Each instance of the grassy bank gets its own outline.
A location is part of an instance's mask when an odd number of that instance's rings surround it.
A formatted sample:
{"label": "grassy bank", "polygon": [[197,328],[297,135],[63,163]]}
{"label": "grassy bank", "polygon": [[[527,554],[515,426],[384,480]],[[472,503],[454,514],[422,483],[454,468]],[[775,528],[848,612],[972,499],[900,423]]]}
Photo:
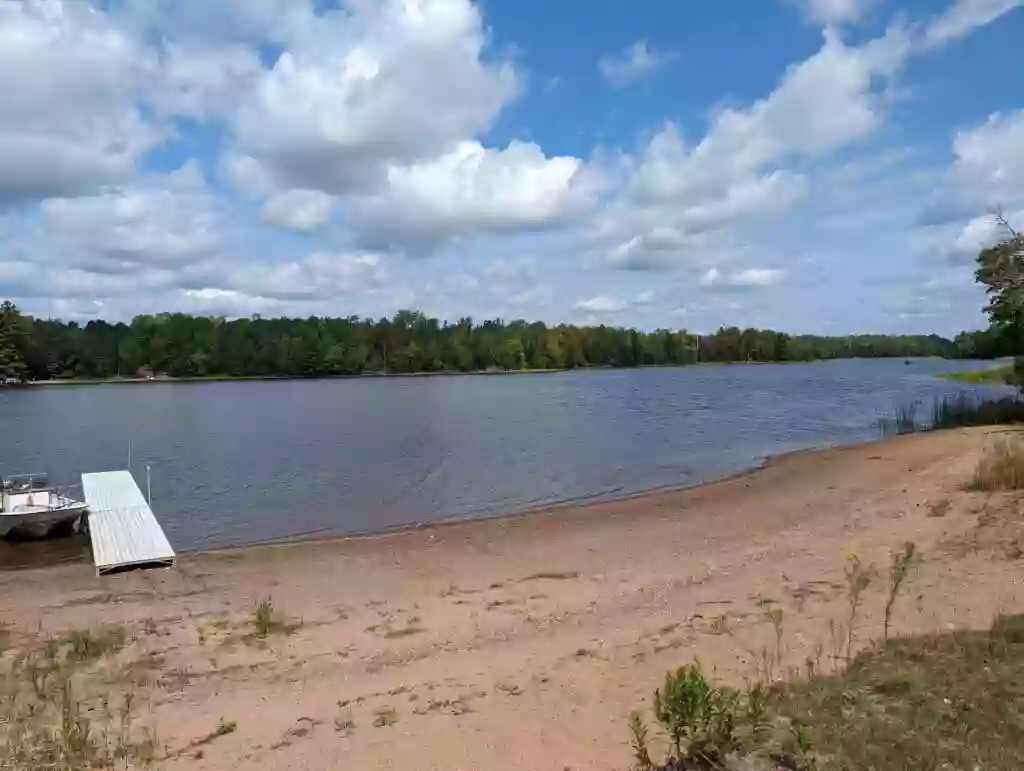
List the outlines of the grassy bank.
{"label": "grassy bank", "polygon": [[801,734],[809,768],[900,770],[905,769],[1018,769],[1024,767],[1024,702],[1021,683],[1024,672],[1024,616],[1001,616],[990,630],[898,639],[859,656],[842,674],[817,678],[781,687],[772,694],[771,705]]}
{"label": "grassy bank", "polygon": [[671,749],[665,763],[651,758],[651,731],[639,711],[630,718],[630,730],[638,769],[672,771],[679,769],[827,771],[933,769],[979,769],[1007,771],[1024,767],[1024,676],[1024,615],[1000,616],[989,630],[892,639],[859,655],[841,672],[768,685],[754,684],[741,691],[713,685],[695,664],[670,673],[654,697],[654,714],[667,733]]}
{"label": "grassy bank", "polygon": [[940,378],[957,382],[977,384],[1014,385],[1014,364],[1009,364],[964,372],[946,373],[939,375]]}

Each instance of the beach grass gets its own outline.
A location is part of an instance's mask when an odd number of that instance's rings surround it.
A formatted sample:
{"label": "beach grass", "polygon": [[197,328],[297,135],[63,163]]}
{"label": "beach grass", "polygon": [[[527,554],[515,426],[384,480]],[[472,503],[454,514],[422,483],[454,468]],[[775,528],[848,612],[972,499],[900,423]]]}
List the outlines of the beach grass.
{"label": "beach grass", "polygon": [[0,661],[0,768],[39,771],[55,769],[93,769],[99,771],[152,768],[159,750],[155,734],[151,729],[135,725],[135,691],[131,690],[93,700],[85,696],[87,683],[98,676],[89,669],[96,657],[109,650],[106,646],[83,641],[97,639],[84,633],[70,641],[71,649],[65,661],[56,655],[69,641],[53,639],[40,651],[5,656]]}
{"label": "beach grass", "polygon": [[994,399],[983,399],[963,391],[953,395],[938,397],[933,401],[930,418],[927,422],[919,419],[919,403],[897,404],[894,409],[894,417],[879,418],[878,425],[882,437],[912,433],[920,431],[976,426],[982,426],[1024,423],[1024,400],[1017,396]]}
{"label": "beach grass", "polygon": [[956,395],[938,398],[933,402],[932,417],[930,428],[938,429],[971,426],[1007,424],[1024,422],[1024,402],[1018,397],[1007,397],[995,400],[978,399],[963,392]]}

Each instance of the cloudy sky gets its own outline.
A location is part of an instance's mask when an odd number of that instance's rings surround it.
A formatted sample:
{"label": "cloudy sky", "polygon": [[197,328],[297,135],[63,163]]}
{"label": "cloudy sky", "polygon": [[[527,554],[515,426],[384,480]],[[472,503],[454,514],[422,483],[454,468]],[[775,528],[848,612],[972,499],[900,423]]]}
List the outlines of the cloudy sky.
{"label": "cloudy sky", "polygon": [[832,333],[861,331],[950,333],[980,325],[983,296],[972,280],[972,257],[995,233],[986,208],[999,204],[1024,228],[1024,0],[224,0],[0,0],[0,293],[34,315],[115,320],[166,309],[222,315],[382,315],[410,307],[444,318],[517,318],[710,330],[724,323]]}

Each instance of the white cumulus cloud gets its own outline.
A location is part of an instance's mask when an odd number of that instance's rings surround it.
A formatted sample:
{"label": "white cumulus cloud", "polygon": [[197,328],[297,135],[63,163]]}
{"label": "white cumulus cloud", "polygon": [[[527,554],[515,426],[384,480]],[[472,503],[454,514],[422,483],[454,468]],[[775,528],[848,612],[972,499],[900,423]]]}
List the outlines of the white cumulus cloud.
{"label": "white cumulus cloud", "polygon": [[822,48],[809,58],[790,67],[770,94],[746,107],[721,110],[700,142],[689,146],[678,127],[670,123],[652,137],[635,160],[623,197],[603,214],[589,237],[610,244],[606,262],[612,266],[641,270],[665,268],[684,262],[705,261],[722,247],[701,236],[708,231],[741,227],[748,219],[782,214],[807,193],[805,175],[785,168],[786,163],[813,161],[872,134],[884,122],[886,103],[885,84],[911,52],[911,40],[904,28],[897,26],[860,46],[847,46],[833,30],[825,29]]}
{"label": "white cumulus cloud", "polygon": [[0,73],[5,85],[0,113],[0,201],[88,191],[101,184],[130,177],[140,156],[159,140],[158,132],[146,123],[137,104],[140,90],[149,78],[154,63],[150,52],[87,5],[49,0],[14,1],[0,0]]}
{"label": "white cumulus cloud", "polygon": [[168,175],[154,175],[129,185],[119,186],[91,196],[46,199],[41,206],[41,217],[47,233],[48,250],[67,263],[87,267],[100,273],[122,273],[155,266],[182,267],[216,255],[223,246],[227,237],[218,200],[211,194],[197,165],[191,162]]}
{"label": "white cumulus cloud", "polygon": [[233,125],[239,151],[257,161],[271,180],[281,188],[319,189],[333,194],[372,189],[384,181],[389,164],[411,163],[437,155],[458,141],[487,129],[501,109],[518,91],[517,77],[510,64],[483,60],[484,32],[479,10],[470,0],[383,0],[373,3],[353,3],[348,9],[314,16],[269,69],[263,72],[236,114]]}
{"label": "white cumulus cloud", "polygon": [[350,209],[354,222],[370,242],[393,243],[414,240],[427,241],[480,231],[529,230],[542,228],[587,206],[600,186],[600,176],[587,170],[580,159],[569,157],[547,158],[538,145],[515,141],[503,150],[486,148],[476,141],[459,142],[450,152],[429,161],[407,166],[393,166],[388,169],[386,187],[378,195],[350,198]]}

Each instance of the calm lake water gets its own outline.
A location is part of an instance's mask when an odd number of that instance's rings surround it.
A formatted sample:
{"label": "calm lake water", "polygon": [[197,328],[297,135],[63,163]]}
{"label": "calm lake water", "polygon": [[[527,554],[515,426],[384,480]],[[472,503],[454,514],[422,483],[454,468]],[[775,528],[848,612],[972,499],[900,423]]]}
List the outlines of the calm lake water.
{"label": "calm lake water", "polygon": [[[126,468],[130,441],[133,473],[144,490],[146,464],[151,465],[153,506],[172,544],[181,552],[283,539],[383,530],[438,519],[491,516],[565,501],[604,498],[666,486],[688,485],[752,466],[769,456],[796,449],[866,440],[878,437],[877,419],[893,415],[894,405],[920,401],[924,418],[934,397],[963,390],[990,395],[1010,390],[937,380],[935,373],[976,368],[978,363],[903,359],[839,361],[797,365],[705,366],[636,370],[610,370],[500,377],[484,376],[344,380],[181,383],[30,388],[0,391],[0,468],[8,473],[47,471],[56,482],[78,484],[81,472]],[[44,546],[0,544],[0,566],[25,558]],[[83,544],[66,547],[77,557]]]}

